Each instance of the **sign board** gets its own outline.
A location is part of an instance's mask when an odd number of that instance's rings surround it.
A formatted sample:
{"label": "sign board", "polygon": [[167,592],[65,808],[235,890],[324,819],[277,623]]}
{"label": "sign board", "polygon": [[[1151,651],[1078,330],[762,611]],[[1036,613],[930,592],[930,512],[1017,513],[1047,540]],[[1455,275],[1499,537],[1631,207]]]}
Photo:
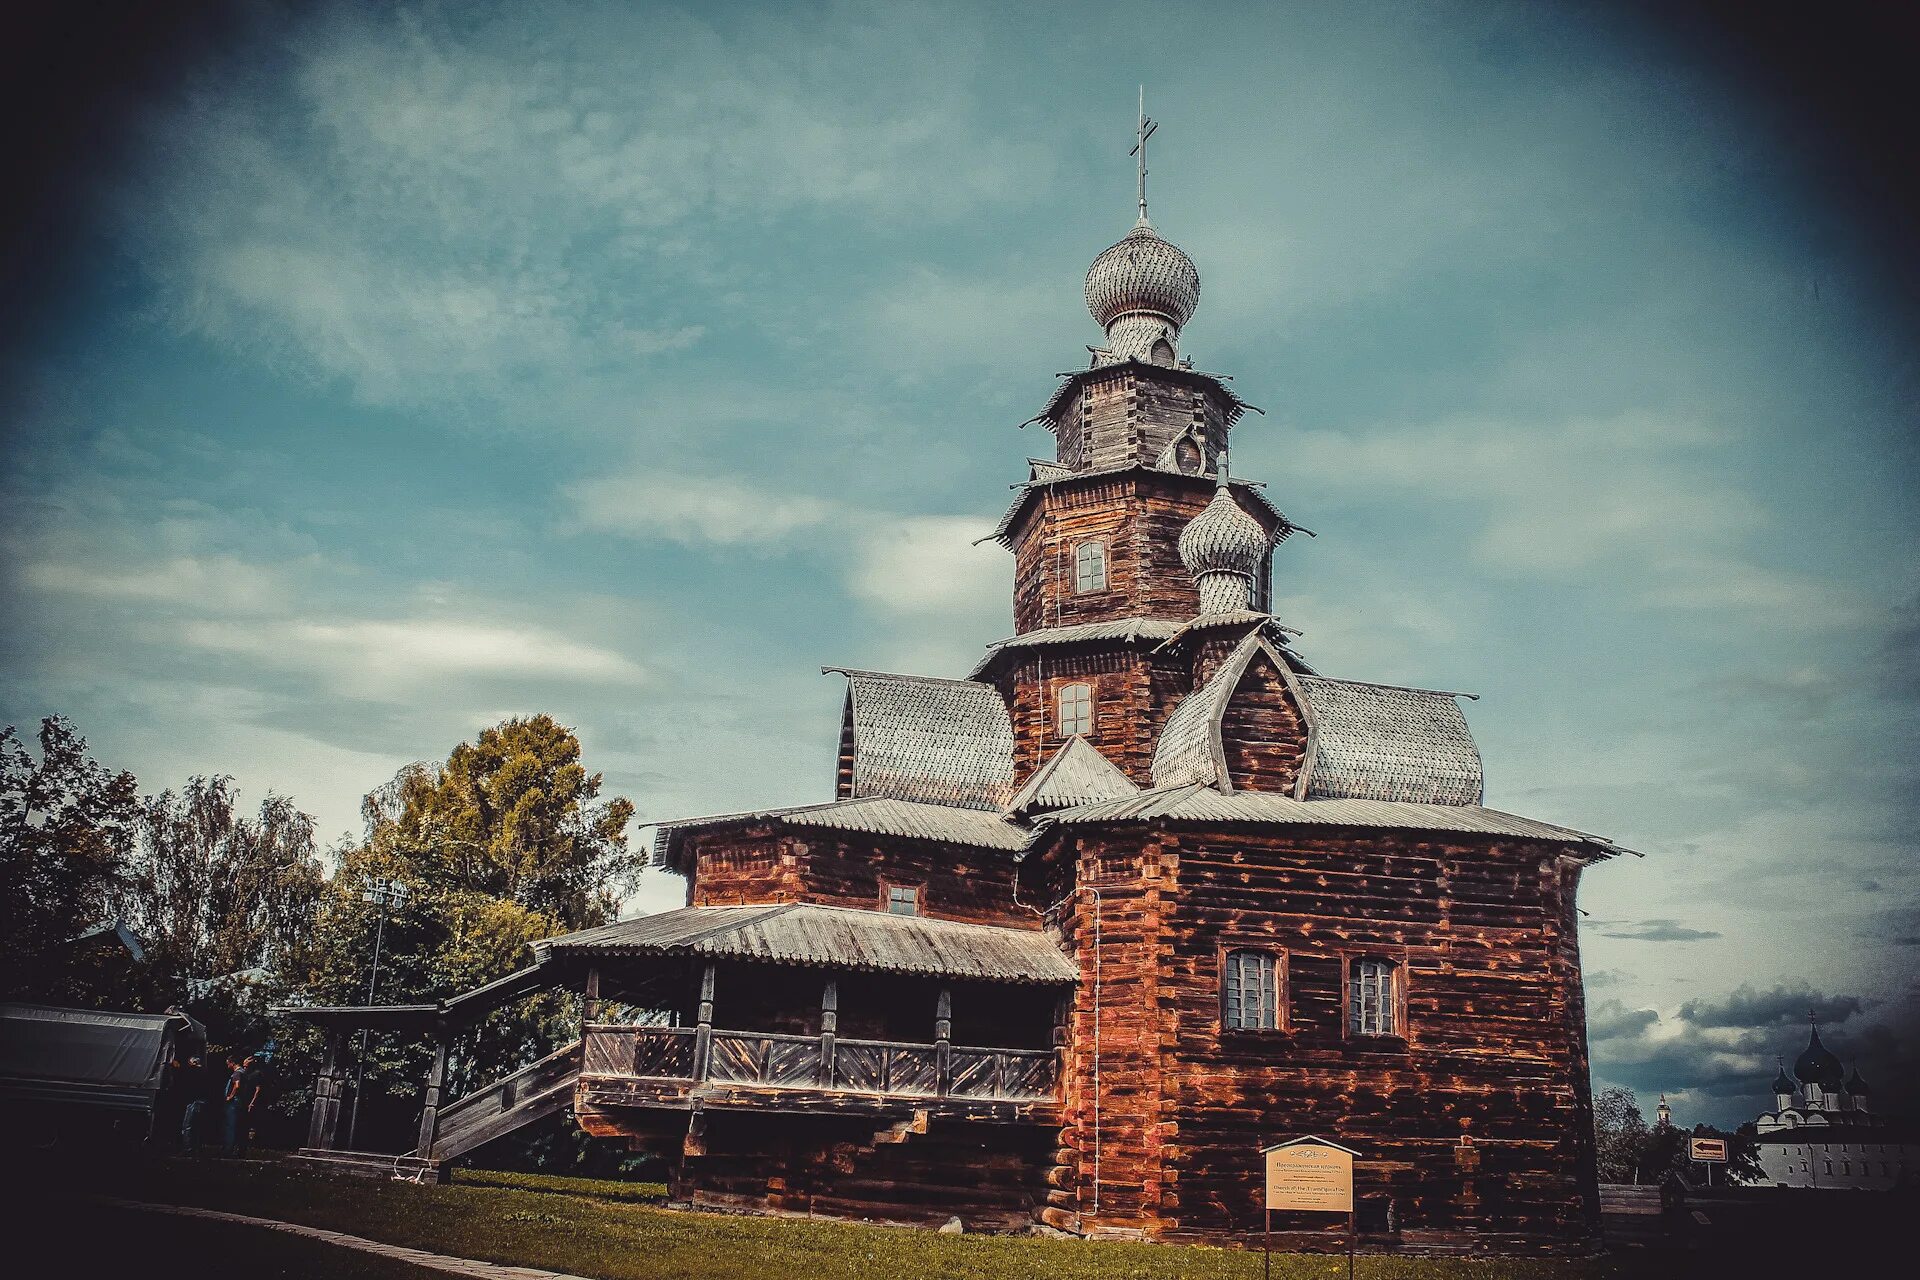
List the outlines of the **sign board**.
{"label": "sign board", "polygon": [[1689,1137],[1689,1156],[1694,1162],[1723,1163],[1728,1161],[1728,1145],[1725,1139],[1701,1137]]}
{"label": "sign board", "polygon": [[1351,1213],[1353,1209],[1352,1182],[1354,1152],[1317,1138],[1302,1138],[1265,1149],[1265,1208],[1272,1210]]}

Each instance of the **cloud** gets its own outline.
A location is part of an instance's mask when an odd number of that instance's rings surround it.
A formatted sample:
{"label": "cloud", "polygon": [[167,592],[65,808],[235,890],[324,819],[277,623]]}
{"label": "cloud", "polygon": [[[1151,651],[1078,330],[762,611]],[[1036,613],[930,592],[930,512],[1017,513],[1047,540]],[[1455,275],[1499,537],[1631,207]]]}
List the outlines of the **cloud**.
{"label": "cloud", "polygon": [[993,522],[971,517],[919,516],[878,520],[869,524],[857,546],[854,563],[849,574],[849,587],[855,596],[886,612],[925,620],[940,617],[1006,615],[1008,586],[1006,555],[1002,549],[992,544],[972,545],[991,531]]}
{"label": "cloud", "polygon": [[1589,1041],[1595,1042],[1638,1037],[1660,1021],[1660,1014],[1654,1009],[1629,1009],[1619,1001],[1611,999],[1590,1007],[1587,1020]]}
{"label": "cloud", "polygon": [[820,529],[846,514],[837,503],[801,494],[775,492],[723,476],[697,476],[647,469],[593,477],[568,486],[564,492],[581,524],[591,529],[694,546],[745,547],[772,550],[786,547],[797,534]]}
{"label": "cloud", "polygon": [[1844,1022],[1863,1010],[1867,1003],[1857,996],[1845,995],[1827,996],[1802,982],[1792,986],[1778,985],[1769,991],[1761,992],[1745,984],[1721,1001],[1689,1000],[1680,1007],[1680,1016],[1697,1027],[1761,1028],[1805,1023],[1810,1011],[1822,1024]]}
{"label": "cloud", "polygon": [[270,622],[194,621],[181,627],[182,642],[198,648],[250,657],[264,664],[296,670],[324,670],[344,685],[388,687],[402,681],[466,675],[521,675],[554,679],[634,683],[644,678],[641,668],[623,655],[537,628],[477,622],[464,617],[339,620],[298,618]]}
{"label": "cloud", "polygon": [[1720,938],[1719,932],[1689,927],[1669,918],[1655,918],[1637,922],[1617,921],[1594,921],[1603,936],[1616,939],[1652,942],[1686,942]]}
{"label": "cloud", "polygon": [[115,568],[94,564],[54,561],[36,561],[20,566],[20,581],[26,587],[43,593],[62,594],[226,612],[249,613],[278,610],[288,597],[292,584],[281,570],[250,563],[228,553],[205,556],[178,556],[129,568]]}

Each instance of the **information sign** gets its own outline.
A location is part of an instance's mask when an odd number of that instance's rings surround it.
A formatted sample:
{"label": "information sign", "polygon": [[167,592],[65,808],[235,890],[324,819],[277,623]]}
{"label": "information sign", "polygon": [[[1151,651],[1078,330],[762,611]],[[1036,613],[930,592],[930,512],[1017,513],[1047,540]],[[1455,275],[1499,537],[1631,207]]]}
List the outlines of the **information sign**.
{"label": "information sign", "polygon": [[1694,1162],[1715,1163],[1726,1163],[1729,1159],[1726,1139],[1703,1137],[1689,1137],[1689,1156]]}
{"label": "information sign", "polygon": [[1352,1188],[1353,1153],[1346,1149],[1313,1137],[1274,1146],[1265,1150],[1266,1208],[1270,1210],[1350,1213],[1353,1209]]}

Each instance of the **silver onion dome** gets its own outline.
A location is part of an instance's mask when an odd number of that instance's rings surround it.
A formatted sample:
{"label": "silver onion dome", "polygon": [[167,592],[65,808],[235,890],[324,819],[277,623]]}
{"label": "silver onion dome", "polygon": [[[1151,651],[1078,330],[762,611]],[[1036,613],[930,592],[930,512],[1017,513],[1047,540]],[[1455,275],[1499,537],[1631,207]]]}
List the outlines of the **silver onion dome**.
{"label": "silver onion dome", "polygon": [[1195,579],[1203,615],[1245,611],[1251,607],[1254,587],[1271,541],[1263,525],[1241,507],[1224,482],[1224,478],[1209,505],[1184,528],[1177,546],[1183,563]]}
{"label": "silver onion dome", "polygon": [[1206,508],[1186,526],[1179,539],[1178,550],[1187,571],[1196,576],[1211,572],[1226,572],[1252,576],[1258,572],[1270,544],[1270,539],[1261,523],[1241,507],[1228,488],[1220,487]]}
{"label": "silver onion dome", "polygon": [[1108,333],[1109,347],[1116,355],[1147,359],[1155,342],[1164,338],[1170,348],[1176,344],[1180,331],[1193,315],[1200,295],[1200,277],[1193,263],[1183,251],[1163,238],[1143,215],[1128,235],[1098,255],[1087,272],[1084,294],[1091,316]]}

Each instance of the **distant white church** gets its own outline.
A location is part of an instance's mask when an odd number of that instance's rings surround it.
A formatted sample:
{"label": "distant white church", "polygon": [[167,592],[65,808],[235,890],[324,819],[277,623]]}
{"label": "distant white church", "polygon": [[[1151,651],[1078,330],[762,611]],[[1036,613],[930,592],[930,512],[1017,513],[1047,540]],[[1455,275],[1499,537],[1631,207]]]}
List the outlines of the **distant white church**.
{"label": "distant white church", "polygon": [[1907,1123],[1872,1112],[1868,1087],[1856,1068],[1848,1077],[1839,1058],[1823,1046],[1816,1026],[1811,1028],[1808,1045],[1796,1060],[1791,1077],[1783,1064],[1772,1086],[1777,1108],[1756,1118],[1758,1158],[1767,1182],[1780,1186],[1882,1190],[1892,1189],[1910,1174],[1920,1178],[1920,1147]]}

